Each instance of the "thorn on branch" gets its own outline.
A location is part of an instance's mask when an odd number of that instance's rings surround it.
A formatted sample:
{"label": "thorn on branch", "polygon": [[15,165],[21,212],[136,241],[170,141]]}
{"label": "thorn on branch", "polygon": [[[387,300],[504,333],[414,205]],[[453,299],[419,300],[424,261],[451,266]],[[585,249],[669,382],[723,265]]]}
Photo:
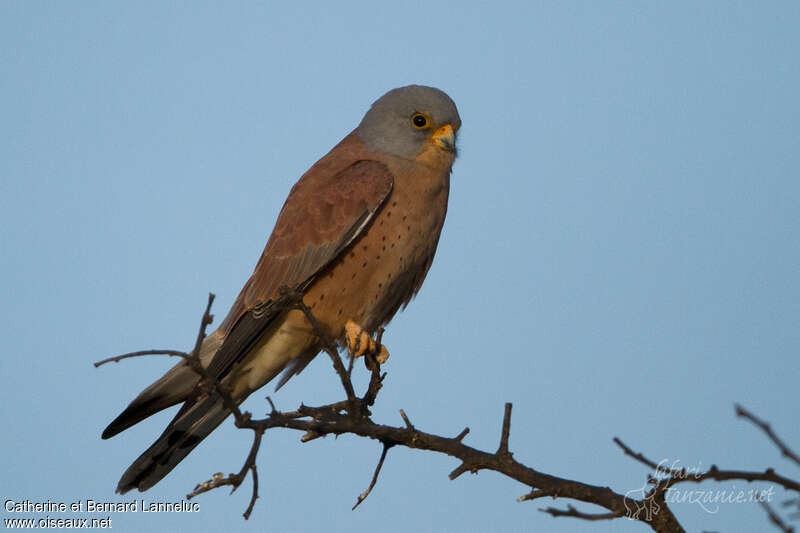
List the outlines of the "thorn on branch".
{"label": "thorn on branch", "polygon": [[465,427],[465,429],[455,437],[455,441],[462,442],[463,440],[470,431],[469,427]]}
{"label": "thorn on branch", "polygon": [[266,399],[269,404],[271,409],[271,413],[269,414],[273,415],[278,413],[278,411],[275,406],[270,396],[267,396]]}
{"label": "thorn on branch", "polygon": [[303,443],[309,442],[318,438],[323,437],[325,436],[317,431],[309,430],[301,437],[300,441]]}
{"label": "thorn on branch", "polygon": [[558,497],[558,492],[554,489],[534,489],[529,493],[520,497],[515,501],[520,502],[529,501],[540,498],[545,497],[552,496],[554,499]]}
{"label": "thorn on branch", "polygon": [[460,466],[453,470],[449,475],[449,480],[454,480],[464,473],[468,471],[475,475],[479,469],[476,465],[469,464],[464,461]]}
{"label": "thorn on branch", "polygon": [[411,431],[415,431],[416,430],[412,423],[410,421],[403,409],[400,409],[399,412],[405,424],[407,429]]}
{"label": "thorn on branch", "polygon": [[500,444],[498,448],[497,455],[511,457],[512,454],[509,451],[509,443],[510,423],[512,407],[512,403],[506,403],[505,406],[503,422]]}

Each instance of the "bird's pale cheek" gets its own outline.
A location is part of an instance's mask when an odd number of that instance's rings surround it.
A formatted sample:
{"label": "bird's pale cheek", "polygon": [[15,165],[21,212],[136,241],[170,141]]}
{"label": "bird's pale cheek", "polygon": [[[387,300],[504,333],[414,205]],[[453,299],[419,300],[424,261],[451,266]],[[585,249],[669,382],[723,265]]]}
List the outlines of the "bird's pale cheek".
{"label": "bird's pale cheek", "polygon": [[426,145],[422,152],[416,157],[416,162],[427,166],[439,169],[446,169],[453,165],[456,155],[455,150],[451,151],[445,150],[440,147],[436,144],[432,142],[426,144]]}

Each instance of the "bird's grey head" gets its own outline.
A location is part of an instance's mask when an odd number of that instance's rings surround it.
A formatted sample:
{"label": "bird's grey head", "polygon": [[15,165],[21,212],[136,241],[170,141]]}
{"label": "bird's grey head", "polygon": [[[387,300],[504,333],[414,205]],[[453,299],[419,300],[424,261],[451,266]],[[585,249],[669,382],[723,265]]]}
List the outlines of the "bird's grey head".
{"label": "bird's grey head", "polygon": [[455,153],[455,134],[460,127],[461,121],[455,104],[445,92],[432,87],[412,85],[393,89],[385,94],[373,104],[362,120],[357,129],[358,135],[369,150],[383,152],[412,160],[423,151],[427,142],[435,142],[440,148]]}

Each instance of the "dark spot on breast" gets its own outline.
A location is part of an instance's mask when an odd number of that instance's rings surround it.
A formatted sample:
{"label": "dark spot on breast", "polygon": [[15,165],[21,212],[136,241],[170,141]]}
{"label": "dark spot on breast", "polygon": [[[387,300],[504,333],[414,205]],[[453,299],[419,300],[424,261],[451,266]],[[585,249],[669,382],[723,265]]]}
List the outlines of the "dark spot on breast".
{"label": "dark spot on breast", "polygon": [[411,229],[410,224],[408,227],[407,225],[407,230],[410,231],[411,231]]}
{"label": "dark spot on breast", "polygon": [[382,236],[381,240],[384,241],[386,240],[386,236],[384,236],[386,235]]}
{"label": "dark spot on breast", "polygon": [[325,296],[324,294],[321,294],[319,300],[319,301],[323,301]]}
{"label": "dark spot on breast", "polygon": [[398,204],[397,203],[395,200],[392,204],[392,207],[394,207]]}
{"label": "dark spot on breast", "polygon": [[356,275],[356,273],[354,272],[351,277],[351,279],[355,279]]}
{"label": "dark spot on breast", "polygon": [[391,248],[394,248],[395,247],[395,243],[392,243],[391,246]]}
{"label": "dark spot on breast", "polygon": [[338,311],[338,315],[342,315],[343,310],[341,307]]}
{"label": "dark spot on breast", "polygon": [[364,251],[367,251],[368,247],[367,245],[364,245],[363,248]]}
{"label": "dark spot on breast", "polygon": [[383,284],[381,283],[379,283],[378,286],[378,288],[382,288]]}
{"label": "dark spot on breast", "polygon": [[391,211],[387,211],[387,217],[388,219],[391,215]]}
{"label": "dark spot on breast", "polygon": [[365,268],[367,266],[367,262],[366,261],[362,264],[362,268]]}
{"label": "dark spot on breast", "polygon": [[403,221],[405,221],[407,217],[405,214],[402,218]]}
{"label": "dark spot on breast", "polygon": [[376,255],[376,260],[380,260],[381,256],[379,254],[377,257]]}
{"label": "dark spot on breast", "polygon": [[351,258],[355,257],[355,253],[353,252],[351,252],[350,255]]}

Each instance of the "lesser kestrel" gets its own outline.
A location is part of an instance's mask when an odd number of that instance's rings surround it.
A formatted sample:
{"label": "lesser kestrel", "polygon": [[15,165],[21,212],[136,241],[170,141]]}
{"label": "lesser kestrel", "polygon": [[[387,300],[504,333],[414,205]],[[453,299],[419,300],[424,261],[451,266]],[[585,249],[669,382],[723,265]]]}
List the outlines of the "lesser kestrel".
{"label": "lesser kestrel", "polygon": [[[353,349],[356,339],[375,332],[417,293],[431,265],[446,214],[451,168],[456,156],[456,134],[462,124],[454,102],[442,91],[426,86],[408,86],[389,91],[372,105],[356,129],[309,169],[292,188],[256,268],[219,328],[203,341],[199,357],[209,373],[231,388],[234,399],[240,402],[283,372],[278,387],[302,370],[321,351],[321,343],[302,311],[273,308],[281,287],[297,288],[326,334]],[[180,402],[184,404],[162,434],[123,474],[116,491],[147,490],[163,478],[230,414],[216,393],[198,385],[200,378],[183,360],[140,394],[103,432],[102,438],[109,438],[157,412]]]}

